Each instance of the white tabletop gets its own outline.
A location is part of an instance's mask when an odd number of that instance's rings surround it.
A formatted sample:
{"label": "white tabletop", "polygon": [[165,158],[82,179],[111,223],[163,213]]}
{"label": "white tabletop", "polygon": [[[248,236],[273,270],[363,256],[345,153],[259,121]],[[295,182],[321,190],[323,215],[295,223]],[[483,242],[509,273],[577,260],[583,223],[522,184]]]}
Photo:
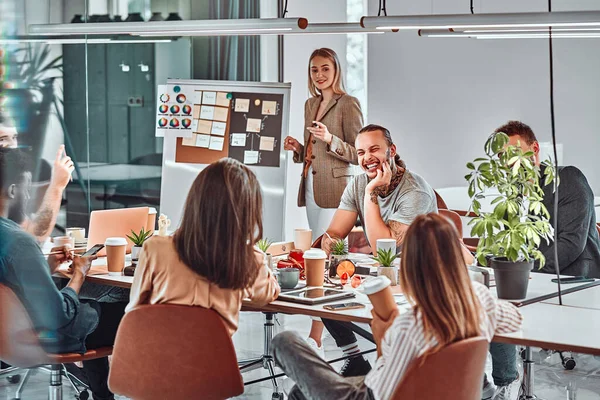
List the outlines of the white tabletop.
{"label": "white tabletop", "polygon": [[[566,294],[562,296],[562,305],[565,306],[600,310],[600,286],[599,286],[572,293]],[[545,299],[542,303],[557,305],[560,303],[558,297],[546,300]],[[564,288],[567,285],[563,285]]]}

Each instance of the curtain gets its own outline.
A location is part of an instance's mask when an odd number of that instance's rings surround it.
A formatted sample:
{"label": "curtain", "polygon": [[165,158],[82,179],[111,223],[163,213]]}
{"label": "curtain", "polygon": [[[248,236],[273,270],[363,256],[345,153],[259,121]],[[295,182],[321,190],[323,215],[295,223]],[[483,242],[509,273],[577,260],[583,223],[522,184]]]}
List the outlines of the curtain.
{"label": "curtain", "polygon": [[[217,36],[209,38],[208,55],[207,60],[209,64],[206,79],[219,80],[260,81],[260,36]],[[260,0],[211,0],[209,4],[209,19],[235,19],[260,18]]]}

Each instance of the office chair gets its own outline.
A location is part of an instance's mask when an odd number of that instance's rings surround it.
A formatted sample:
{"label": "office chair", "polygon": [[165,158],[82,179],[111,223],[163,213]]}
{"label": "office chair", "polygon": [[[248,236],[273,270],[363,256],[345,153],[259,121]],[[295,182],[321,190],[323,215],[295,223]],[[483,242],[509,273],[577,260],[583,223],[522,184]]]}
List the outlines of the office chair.
{"label": "office chair", "polygon": [[[416,399],[474,400],[480,400],[485,363],[489,345],[486,339],[482,337],[475,337],[453,343],[434,354],[427,356],[424,360],[420,357],[414,360],[408,368],[403,378],[396,388],[391,398],[393,400]],[[433,385],[431,377],[436,377]]]}
{"label": "office chair", "polygon": [[137,400],[153,400],[224,399],[242,394],[244,390],[243,382],[237,363],[234,347],[230,336],[221,317],[213,310],[200,307],[165,304],[139,306],[126,314],[119,325],[114,346],[108,383],[112,392]]}
{"label": "office chair", "polygon": [[[74,353],[54,354],[46,353],[41,346],[28,314],[14,292],[7,286],[0,284],[0,331],[0,358],[12,366],[0,372],[0,376],[13,374],[21,369],[25,369],[25,373],[16,391],[14,399],[20,399],[22,391],[28,380],[32,369],[50,365],[50,380],[48,396],[48,400],[62,400],[62,377],[65,376],[77,394],[76,399],[85,400],[89,399],[88,387],[74,376],[68,373],[64,364],[77,362],[104,357],[112,354],[112,347],[106,347],[88,351],[84,354]],[[18,378],[12,378],[13,383]]]}

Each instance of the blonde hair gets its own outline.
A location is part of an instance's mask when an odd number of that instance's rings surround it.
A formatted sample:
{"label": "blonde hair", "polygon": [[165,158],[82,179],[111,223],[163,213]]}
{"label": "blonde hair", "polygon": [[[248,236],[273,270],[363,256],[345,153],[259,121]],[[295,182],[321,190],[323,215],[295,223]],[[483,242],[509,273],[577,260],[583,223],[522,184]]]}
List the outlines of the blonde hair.
{"label": "blonde hair", "polygon": [[321,92],[316,87],[311,77],[311,61],[316,57],[323,57],[328,59],[332,62],[335,71],[334,80],[332,84],[332,87],[334,94],[346,94],[343,79],[341,67],[338,57],[335,51],[329,48],[320,48],[315,50],[314,50],[309,59],[308,68],[308,87],[310,94],[314,97],[320,96]]}
{"label": "blonde hair", "polygon": [[435,339],[437,343],[424,354],[429,356],[454,342],[481,335],[481,306],[472,286],[460,247],[460,241],[455,226],[445,218],[436,213],[418,216],[408,229],[403,245],[399,282],[406,297],[414,304],[413,313],[421,313],[425,336],[428,341]]}

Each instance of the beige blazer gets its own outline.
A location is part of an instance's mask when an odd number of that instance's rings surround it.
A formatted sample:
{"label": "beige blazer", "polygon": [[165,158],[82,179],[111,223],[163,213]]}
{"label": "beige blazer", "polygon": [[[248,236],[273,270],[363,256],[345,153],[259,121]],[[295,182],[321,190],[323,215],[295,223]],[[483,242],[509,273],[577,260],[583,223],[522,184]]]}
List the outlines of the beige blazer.
{"label": "beige blazer", "polygon": [[[334,95],[327,106],[320,122],[326,125],[333,138],[330,146],[318,139],[313,139],[312,161],[313,185],[315,201],[320,208],[337,208],[346,185],[354,174],[356,168],[349,164],[358,164],[356,151],[354,146],[356,137],[363,125],[363,117],[359,101],[354,96],[346,95]],[[294,152],[294,163],[305,163],[305,150],[310,133],[306,128],[312,126],[312,121],[316,120],[318,110],[322,96],[309,98],[305,103],[304,144],[300,153]],[[298,206],[305,206],[305,179],[302,175],[298,196]]]}

